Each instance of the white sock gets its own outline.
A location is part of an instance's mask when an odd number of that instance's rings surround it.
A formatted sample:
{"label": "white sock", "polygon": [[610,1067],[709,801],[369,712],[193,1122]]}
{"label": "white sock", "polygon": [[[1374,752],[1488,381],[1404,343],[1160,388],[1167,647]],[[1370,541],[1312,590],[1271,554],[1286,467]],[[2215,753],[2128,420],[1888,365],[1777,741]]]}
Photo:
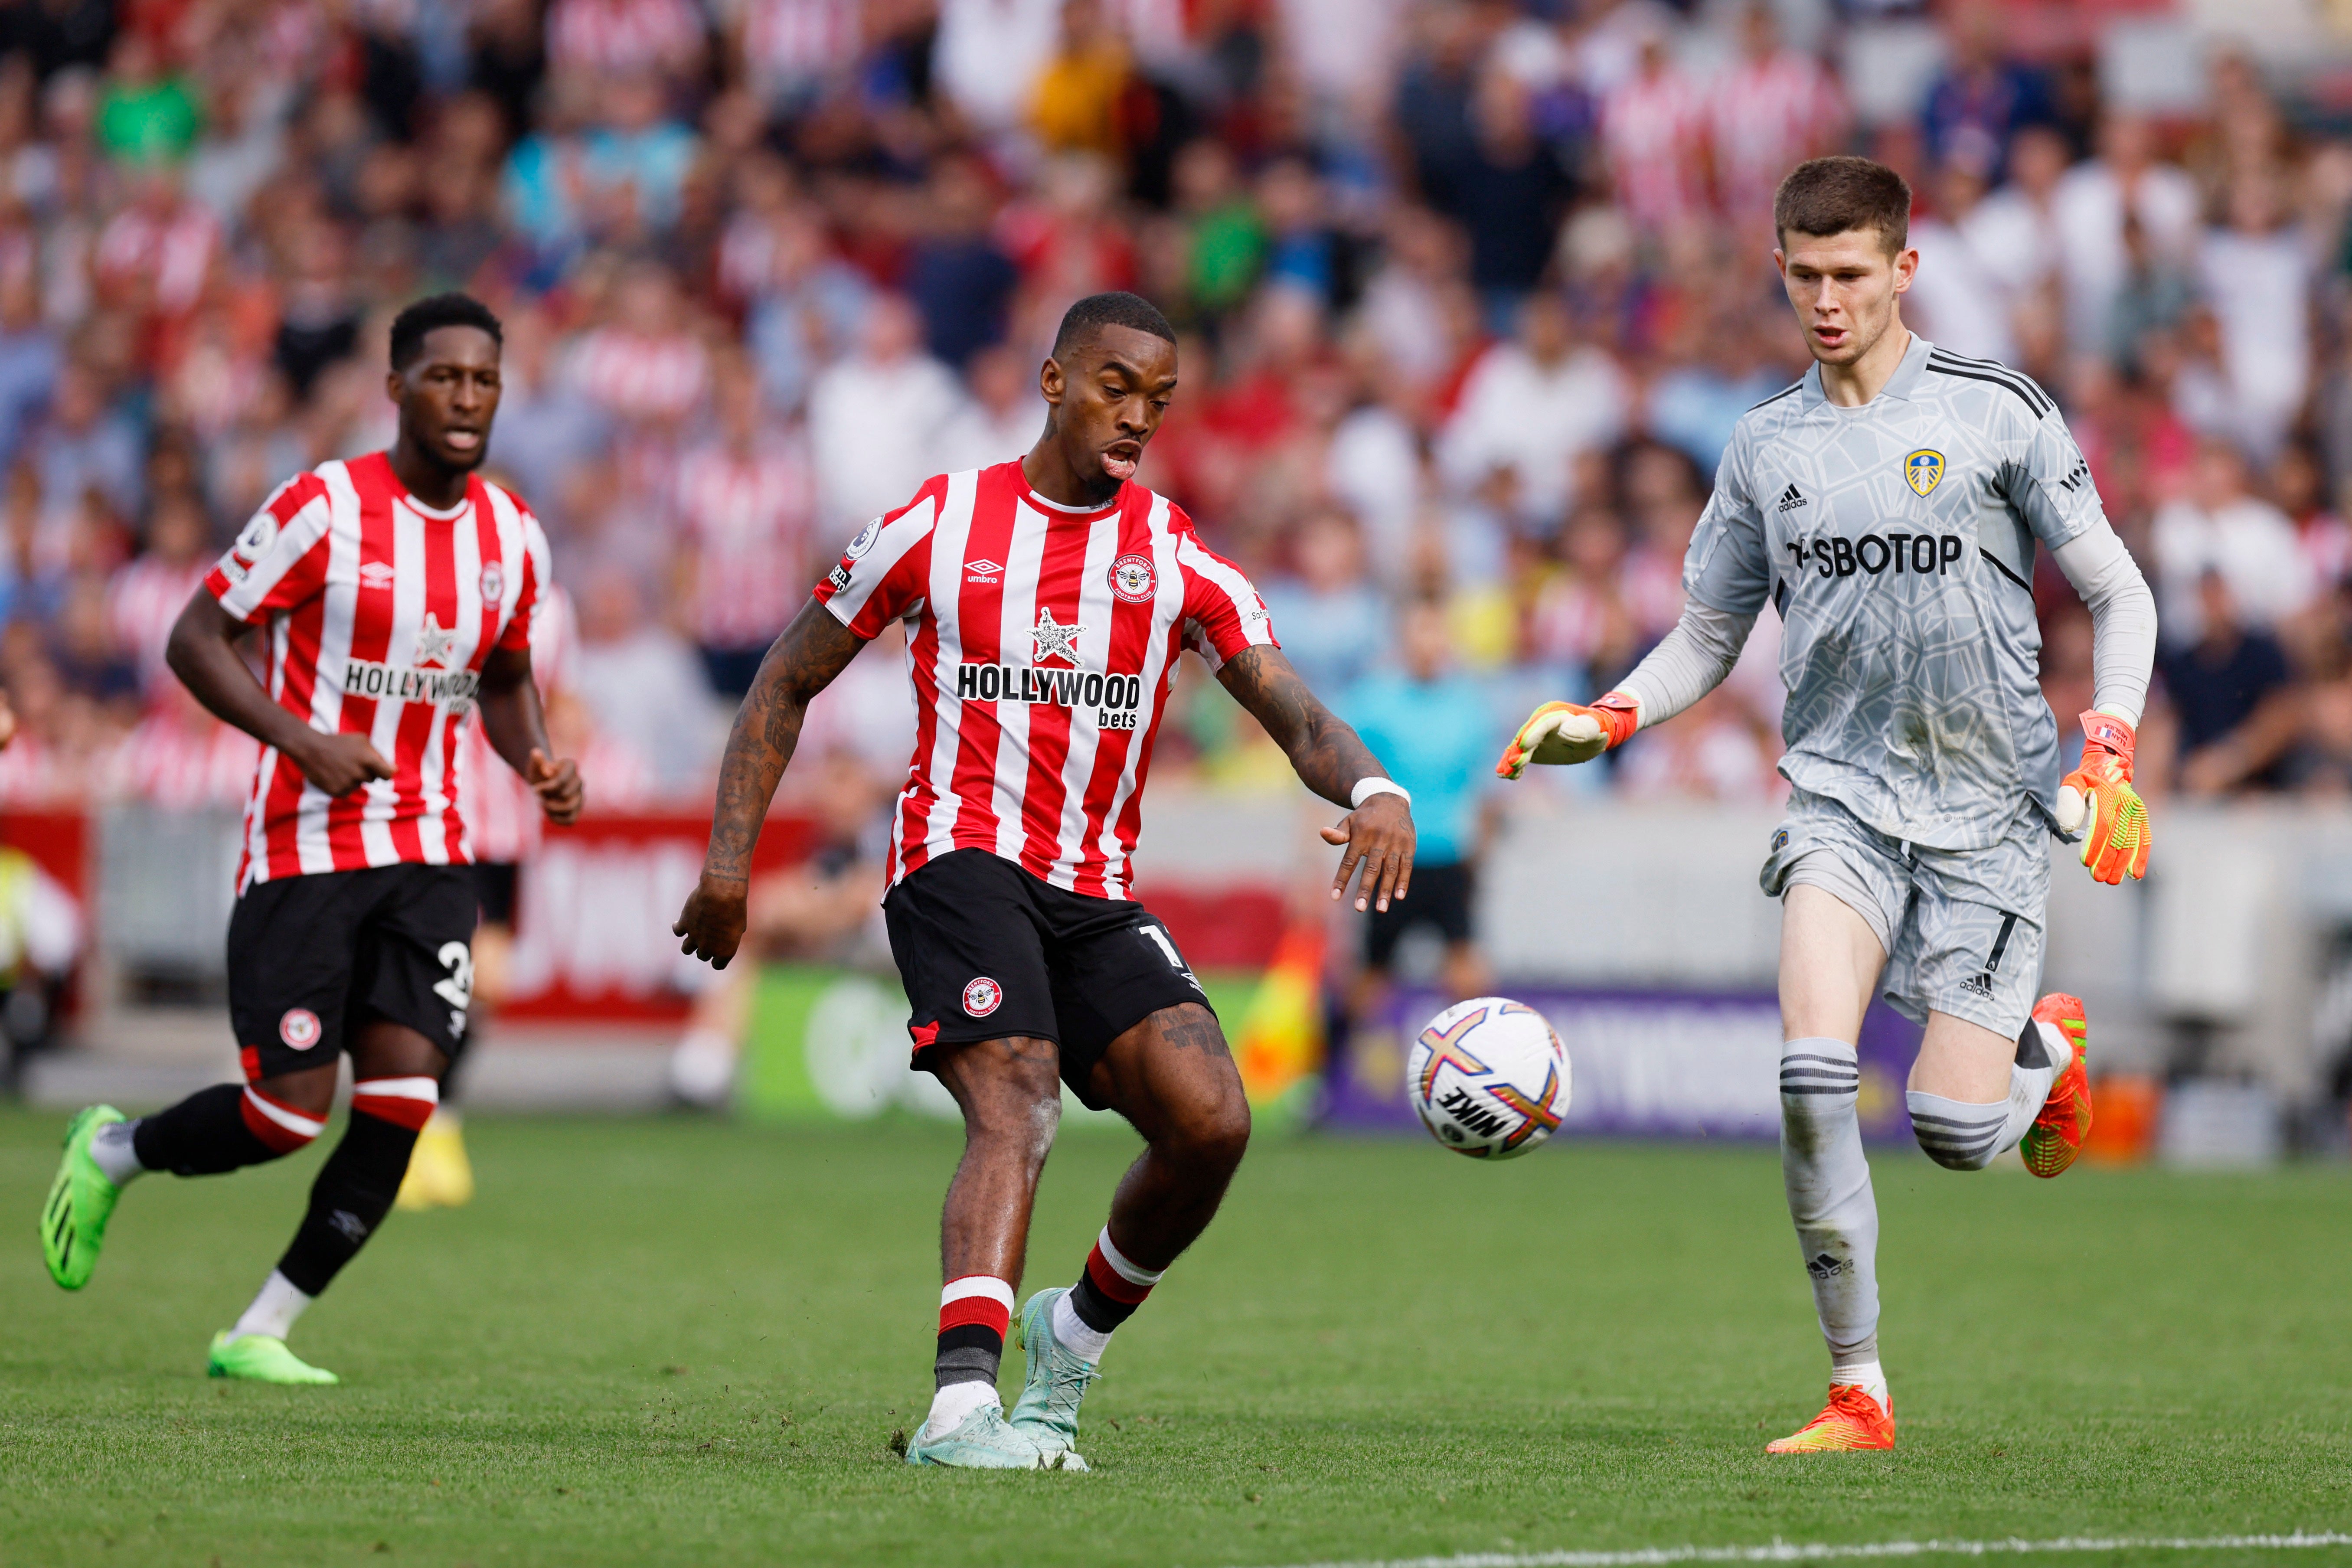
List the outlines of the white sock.
{"label": "white sock", "polygon": [[260,1290],[232,1330],[232,1337],[258,1335],[284,1340],[296,1321],[315,1298],[301,1291],[274,1268]]}
{"label": "white sock", "polygon": [[933,1403],[918,1437],[925,1441],[933,1441],[951,1432],[975,1411],[992,1405],[1002,1410],[1002,1402],[994,1384],[977,1381],[951,1383],[937,1390]]}
{"label": "white sock", "polygon": [[1076,1312],[1068,1292],[1065,1292],[1055,1302],[1052,1311],[1051,1331],[1055,1338],[1090,1364],[1098,1363],[1111,1336],[1111,1331],[1097,1330],[1087,1324]]}
{"label": "white sock", "polygon": [[1881,1364],[1875,1358],[1843,1365],[1833,1364],[1832,1381],[1834,1384],[1861,1386],[1878,1403],[1882,1409],[1891,1414],[1891,1394]]}
{"label": "white sock", "polygon": [[[2053,1082],[2073,1060],[2073,1048],[2054,1026],[2037,1020],[2028,1020],[2026,1032],[2038,1035],[2042,1047],[2038,1064],[2029,1067],[2022,1060],[2013,1063],[2008,1113],[1996,1151],[2003,1153],[2018,1145],[2046,1103]],[[2033,1056],[2021,1038],[2020,1057]]]}
{"label": "white sock", "polygon": [[725,1034],[711,1029],[688,1030],[671,1055],[669,1068],[670,1086],[679,1099],[698,1107],[712,1110],[723,1105],[732,1086],[737,1060],[736,1043]]}
{"label": "white sock", "polygon": [[135,1120],[104,1125],[92,1135],[90,1152],[93,1161],[106,1176],[119,1187],[145,1172],[145,1167],[139,1163],[133,1148],[133,1133],[140,1122]]}

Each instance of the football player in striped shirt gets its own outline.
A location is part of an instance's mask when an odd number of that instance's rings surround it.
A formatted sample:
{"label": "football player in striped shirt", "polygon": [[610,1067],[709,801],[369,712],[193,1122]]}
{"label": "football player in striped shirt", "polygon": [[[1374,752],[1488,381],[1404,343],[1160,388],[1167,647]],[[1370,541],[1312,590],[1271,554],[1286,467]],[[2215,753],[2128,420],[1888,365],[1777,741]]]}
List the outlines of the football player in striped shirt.
{"label": "football player in striped shirt", "polygon": [[[292,1384],[337,1382],[288,1349],[290,1326],[385,1218],[467,1019],[478,898],[458,801],[459,725],[477,708],[493,749],[529,783],[550,820],[572,822],[583,804],[577,767],[553,758],[530,666],[529,634],[549,582],[546,540],[520,500],[479,477],[499,398],[500,324],[485,306],[458,294],[413,303],[392,323],[388,392],[398,409],[398,437],[389,451],[325,464],[282,485],[210,574],[173,627],[169,665],[207,710],[261,742],[228,940],[229,1003],[246,1083],[215,1087],[136,1121],[99,1105],[75,1116],[40,1227],[47,1267],[59,1286],[78,1289],[89,1280],[121,1188],[147,1171],[208,1175],[278,1159],[306,1146],[324,1131],[341,1054],[352,1056],[355,1091],[346,1134],[320,1169],[295,1237],[241,1319],[212,1341],[210,1373]],[[258,629],[268,684],[256,680],[237,645]]]}
{"label": "football player in striped shirt", "polygon": [[[2101,883],[2143,875],[2148,852],[2147,811],[2131,786],[2133,750],[2157,642],[2154,597],[2104,513],[2087,466],[2053,402],[2032,381],[1996,363],[1954,356],[1906,330],[1898,305],[1919,263],[1908,242],[1909,189],[1895,171],[1856,157],[1803,163],[1783,181],[1775,200],[1776,253],[1815,368],[1740,419],[1685,560],[1682,619],[1618,689],[1589,706],[1547,703],[1515,736],[1497,771],[1516,778],[1528,763],[1581,763],[1691,706],[1727,675],[1766,605],[1781,616],[1789,816],[1772,837],[1760,880],[1785,903],[1779,982],[1785,1037],[1780,1076],[1785,1189],[1832,1365],[1826,1407],[1771,1453],[1893,1447],[1896,1430],[1878,1345],[1877,1216],[1858,1120],[1858,1032],[1874,994],[1925,1027],[1906,1093],[1916,1139],[1939,1165],[1972,1172],[2015,1148],[2034,1175],[2054,1178],[2073,1163],[2092,1122],[2083,1003],[2059,994],[2038,999],[2053,831],[2078,838],[2080,860]],[[2083,762],[2063,778],[2058,727],[2038,685],[2039,629],[2032,587],[2037,549],[2047,549],[2095,616],[2095,708],[2082,715]]]}
{"label": "football player in striped shirt", "polygon": [[[1133,294],[1109,293],[1072,305],[1040,374],[1046,428],[1024,458],[929,479],[907,505],[867,524],[767,655],[728,742],[705,868],[676,928],[687,951],[723,966],[742,940],[751,847],[814,698],[892,620],[905,623],[919,732],[898,810],[883,911],[910,1005],[914,1065],[940,1077],[963,1110],[967,1145],[945,1204],[934,1404],[906,1450],[909,1462],[985,1468],[1084,1468],[1075,1450],[1079,1403],[1110,1337],[1212,1218],[1247,1144],[1250,1111],[1217,1019],[1165,926],[1132,899],[1132,859],[1149,760],[1180,655],[1190,647],[1286,752],[1304,784],[1349,812],[1323,837],[1344,847],[1334,898],[1361,871],[1356,907],[1386,909],[1407,891],[1414,838],[1409,802],[1357,736],[1307,689],[1279,650],[1258,595],[1241,572],[1203,546],[1185,513],[1132,479],[1178,384],[1175,336],[1158,310]],[[1022,1273],[1034,1189],[1052,1142],[1065,1083],[1088,1107],[1117,1109],[1146,1139],[1073,1286],[1036,1292],[1019,1313],[1028,1377],[1008,1418],[994,1386]]]}

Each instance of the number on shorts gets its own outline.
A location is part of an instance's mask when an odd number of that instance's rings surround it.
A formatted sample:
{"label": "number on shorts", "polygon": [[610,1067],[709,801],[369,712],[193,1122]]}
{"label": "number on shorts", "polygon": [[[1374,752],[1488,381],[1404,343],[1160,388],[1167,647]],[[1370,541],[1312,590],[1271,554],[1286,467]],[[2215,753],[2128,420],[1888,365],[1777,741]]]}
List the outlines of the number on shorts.
{"label": "number on shorts", "polygon": [[460,1013],[469,1007],[473,985],[473,966],[469,944],[453,941],[442,945],[436,955],[438,962],[451,972],[448,976],[436,983],[432,990]]}
{"label": "number on shorts", "polygon": [[1161,951],[1171,967],[1189,984],[1199,989],[1197,979],[1183,960],[1165,930],[1155,923],[1145,922],[1138,925],[1137,930]]}

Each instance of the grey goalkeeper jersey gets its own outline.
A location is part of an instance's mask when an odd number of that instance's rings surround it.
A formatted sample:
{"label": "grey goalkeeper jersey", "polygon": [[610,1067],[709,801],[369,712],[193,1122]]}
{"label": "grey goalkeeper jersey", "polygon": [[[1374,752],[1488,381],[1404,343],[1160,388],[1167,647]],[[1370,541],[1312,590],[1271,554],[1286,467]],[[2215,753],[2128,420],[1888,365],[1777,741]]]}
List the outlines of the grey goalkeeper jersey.
{"label": "grey goalkeeper jersey", "polygon": [[1836,799],[1881,832],[1932,847],[1972,850],[1999,842],[2028,802],[2050,816],[2061,771],[2055,721],[2037,683],[2040,637],[2030,585],[2037,541],[2054,549],[2097,524],[2102,509],[2084,460],[2050,397],[2027,377],[1992,363],[1960,358],[1916,336],[1899,368],[1876,398],[1858,409],[1832,405],[1822,394],[1819,368],[1740,419],[1685,559],[1684,584],[1692,600],[1730,615],[1754,616],[1769,600],[1785,621],[1780,663],[1787,691],[1781,773],[1799,789]]}

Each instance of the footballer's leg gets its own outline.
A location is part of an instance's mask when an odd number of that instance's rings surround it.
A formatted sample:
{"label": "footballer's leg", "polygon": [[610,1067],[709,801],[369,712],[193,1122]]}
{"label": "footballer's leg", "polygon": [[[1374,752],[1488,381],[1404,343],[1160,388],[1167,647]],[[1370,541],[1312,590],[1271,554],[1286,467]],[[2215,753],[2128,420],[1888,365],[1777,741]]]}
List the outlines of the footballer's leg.
{"label": "footballer's leg", "polygon": [[292,878],[257,884],[240,896],[232,914],[226,943],[231,1016],[247,1083],[209,1087],[159,1112],[128,1121],[110,1106],[89,1107],[69,1124],[63,1160],[42,1215],[41,1234],[47,1268],[59,1286],[79,1289],[90,1278],[115,1205],[128,1184],[149,1172],[167,1171],[182,1177],[217,1174],[285,1157],[309,1145],[322,1131],[333,1090],[352,959],[352,932],[362,912],[352,873]]}
{"label": "footballer's leg", "polygon": [[[417,1030],[379,1016],[362,1025],[352,1046],[354,1092],[344,1134],[314,1179],[307,1210],[289,1247],[234,1327],[215,1336],[207,1363],[211,1375],[292,1384],[332,1384],[335,1374],[306,1364],[285,1342],[296,1321],[361,1248],[391,1211],[417,1136],[437,1103],[439,1078],[448,1066],[446,1053]],[[328,1066],[305,1076],[323,1076],[328,1095],[333,1090],[333,1069]]]}
{"label": "footballer's leg", "polygon": [[351,979],[342,1012],[352,1024],[352,1100],[343,1136],[317,1173],[304,1218],[279,1262],[236,1326],[214,1337],[208,1369],[215,1374],[286,1383],[333,1383],[334,1375],[305,1364],[285,1346],[295,1320],[359,1251],[392,1210],[420,1131],[438,1104],[439,1084],[464,1035],[472,990],[469,940],[478,918],[475,889],[464,867],[405,864],[350,873],[355,918],[347,944]]}
{"label": "footballer's leg", "polygon": [[942,1287],[933,1405],[907,1449],[909,1462],[991,1468],[1038,1468],[1042,1456],[1033,1439],[1014,1429],[1004,1414],[995,1384],[1024,1260],[1036,1188],[1058,1124],[1061,1089],[1058,1048],[1051,1039],[1016,1037],[927,1047],[925,1063],[953,1095],[963,1113],[966,1144],[947,1196],[941,1224]]}
{"label": "footballer's leg", "polygon": [[1950,1169],[1976,1170],[2024,1142],[2038,1174],[2055,1175],[2068,1165],[2088,1126],[2090,1104],[2083,1067],[2084,1028],[2080,1001],[2063,994],[2033,1000],[2042,964],[2049,868],[2046,836],[2037,819],[2009,839],[1979,851],[1922,853],[1916,879],[1920,962],[1913,984],[1929,1011],[1927,1031],[1910,1078],[1907,1099],[1915,1133],[1928,1156]]}
{"label": "footballer's leg", "polygon": [[1886,955],[1886,944],[1863,910],[1880,908],[1847,859],[1817,854],[1785,889],[1780,978],[1784,1038],[1780,1068],[1784,1185],[1832,1364],[1830,1400],[1820,1416],[1799,1432],[1769,1446],[1772,1453],[1893,1446],[1891,1401],[1878,1356],[1875,1261],[1878,1219],[1858,1116],[1859,1068],[1855,1041]]}
{"label": "footballer's leg", "polygon": [[1022,1310],[1021,1336],[1028,1373],[1013,1420],[1047,1452],[1075,1455],[1078,1406],[1114,1331],[1141,1306],[1166,1270],[1210,1224],[1246,1150],[1251,1116],[1238,1073],[1214,1014],[1202,1002],[1184,1002],[1154,1012],[1111,1040],[1087,1075],[1086,1101],[1118,1110],[1146,1140],[1146,1148],[1119,1182],[1108,1218],[1072,1286],[1038,1292]]}

